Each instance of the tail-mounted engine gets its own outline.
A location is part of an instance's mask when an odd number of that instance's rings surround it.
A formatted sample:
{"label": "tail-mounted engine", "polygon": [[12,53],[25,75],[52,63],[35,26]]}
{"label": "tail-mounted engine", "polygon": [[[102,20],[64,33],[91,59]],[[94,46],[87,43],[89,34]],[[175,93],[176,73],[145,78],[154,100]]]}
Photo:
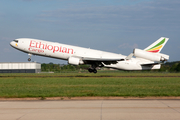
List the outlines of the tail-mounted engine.
{"label": "tail-mounted engine", "polygon": [[154,61],[160,62],[163,61],[161,62],[169,60],[169,56],[164,54],[159,53],[155,53],[149,52],[139,49],[134,49],[134,53],[133,51],[135,57],[137,57],[149,60]]}

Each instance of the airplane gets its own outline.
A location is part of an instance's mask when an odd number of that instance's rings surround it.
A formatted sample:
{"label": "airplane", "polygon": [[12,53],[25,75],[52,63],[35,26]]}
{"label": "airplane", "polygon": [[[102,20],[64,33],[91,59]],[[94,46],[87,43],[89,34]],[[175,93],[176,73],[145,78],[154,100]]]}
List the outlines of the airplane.
{"label": "airplane", "polygon": [[75,46],[53,42],[46,41],[37,39],[27,38],[21,38],[13,40],[10,44],[14,48],[23,52],[28,53],[29,56],[28,61],[31,61],[31,56],[34,55],[44,56],[54,58],[65,60],[67,60],[69,64],[74,65],[78,65],[87,64],[92,65],[87,70],[91,73],[97,73],[97,68],[100,67],[112,68],[120,70],[145,70],[160,69],[162,63],[163,63],[168,60],[169,60],[169,55],[164,54],[160,53],[163,48],[169,39],[170,38],[162,37],[156,41],[152,44],[143,50],[135,48],[131,54],[127,56],[119,54],[108,52],[86,48]]}

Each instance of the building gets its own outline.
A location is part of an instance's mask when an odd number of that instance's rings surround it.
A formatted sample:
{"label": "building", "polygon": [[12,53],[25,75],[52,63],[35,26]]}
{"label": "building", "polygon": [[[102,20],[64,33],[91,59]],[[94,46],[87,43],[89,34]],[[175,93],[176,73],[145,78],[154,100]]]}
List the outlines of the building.
{"label": "building", "polygon": [[0,73],[37,73],[41,72],[41,65],[40,63],[32,62],[26,62],[22,63],[0,63]]}

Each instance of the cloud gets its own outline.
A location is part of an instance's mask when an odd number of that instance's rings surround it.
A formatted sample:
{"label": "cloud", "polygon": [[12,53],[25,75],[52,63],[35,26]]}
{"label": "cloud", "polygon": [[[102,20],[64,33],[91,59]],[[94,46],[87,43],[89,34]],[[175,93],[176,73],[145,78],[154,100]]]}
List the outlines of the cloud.
{"label": "cloud", "polygon": [[53,18],[57,20],[61,20],[60,21],[67,19],[66,20],[70,21],[79,22],[77,21],[83,22],[81,21],[86,22],[95,22],[93,21],[100,22],[109,20],[109,18],[115,19],[118,15],[117,11],[116,10],[112,10],[112,7],[90,7],[88,8],[82,8],[66,9],[62,9],[51,11],[44,11],[44,14],[41,14],[40,17],[45,18]]}
{"label": "cloud", "polygon": [[10,52],[11,51],[7,48],[5,48],[4,47],[3,52],[8,53],[6,52]]}
{"label": "cloud", "polygon": [[2,12],[0,12],[0,17],[4,17],[4,13]]}
{"label": "cloud", "polygon": [[0,41],[12,41],[13,39],[14,38],[6,37],[2,37],[1,36]]}
{"label": "cloud", "polygon": [[119,29],[120,28],[127,30],[128,29],[134,30],[138,29],[163,30],[167,28],[167,26],[171,28],[173,27],[180,28],[175,24],[177,23],[179,24],[178,20],[180,19],[180,15],[178,11],[180,11],[179,5],[180,3],[179,1],[175,0],[170,1],[166,0],[160,0],[157,2],[158,1],[140,3],[138,4],[126,6],[119,5],[103,6],[93,7],[89,7],[83,8],[85,7],[67,8],[59,9],[47,11],[44,11],[38,16],[41,21],[45,22],[49,22],[63,24],[76,24],[83,25],[81,24],[88,25],[112,25],[110,26],[112,27],[108,26],[113,29],[115,28]]}
{"label": "cloud", "polygon": [[[12,41],[13,39],[7,37],[2,37],[0,39],[1,44],[0,44],[1,51],[0,54],[2,54],[3,56],[6,56],[9,55],[10,52],[12,51],[10,49],[11,47],[10,47],[10,44],[9,45],[10,41]],[[3,59],[5,59],[4,57]],[[8,54],[7,54],[8,53]]]}
{"label": "cloud", "polygon": [[27,2],[31,1],[35,1],[33,0],[21,0],[24,1],[29,1]]}

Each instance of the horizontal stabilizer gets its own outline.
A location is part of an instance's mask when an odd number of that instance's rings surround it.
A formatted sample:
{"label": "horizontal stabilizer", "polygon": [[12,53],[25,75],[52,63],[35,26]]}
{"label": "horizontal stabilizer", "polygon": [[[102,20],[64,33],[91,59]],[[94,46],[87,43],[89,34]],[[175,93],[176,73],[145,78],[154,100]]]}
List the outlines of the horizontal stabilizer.
{"label": "horizontal stabilizer", "polygon": [[150,63],[146,64],[141,64],[141,66],[152,66],[160,64],[161,63]]}

